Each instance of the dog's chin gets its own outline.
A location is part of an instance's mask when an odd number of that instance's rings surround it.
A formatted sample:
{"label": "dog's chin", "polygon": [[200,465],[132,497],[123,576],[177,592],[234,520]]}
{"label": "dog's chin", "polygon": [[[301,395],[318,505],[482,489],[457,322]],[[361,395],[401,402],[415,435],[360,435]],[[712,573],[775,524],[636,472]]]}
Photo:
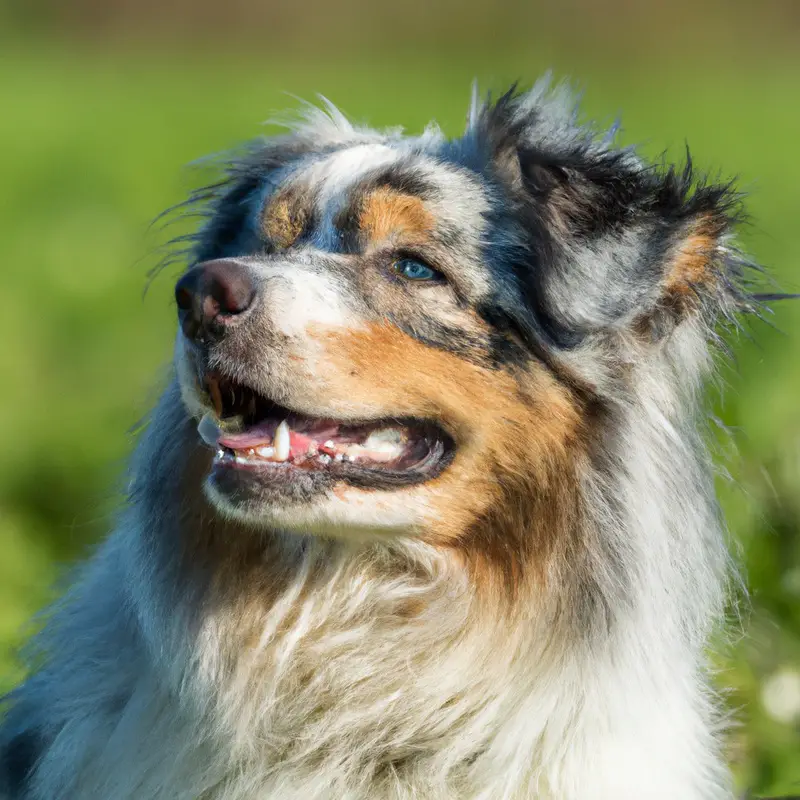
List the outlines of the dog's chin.
{"label": "dog's chin", "polygon": [[430,496],[424,485],[396,491],[365,490],[339,483],[323,488],[322,483],[280,479],[276,481],[252,481],[251,477],[220,472],[212,467],[204,485],[204,493],[211,506],[223,517],[256,529],[346,539],[364,540],[389,536],[414,536],[434,522],[436,515],[429,503]]}

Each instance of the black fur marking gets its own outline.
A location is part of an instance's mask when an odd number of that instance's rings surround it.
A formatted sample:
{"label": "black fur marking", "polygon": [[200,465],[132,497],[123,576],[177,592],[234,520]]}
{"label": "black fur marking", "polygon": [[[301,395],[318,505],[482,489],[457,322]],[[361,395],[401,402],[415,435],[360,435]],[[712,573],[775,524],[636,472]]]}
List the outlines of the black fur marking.
{"label": "black fur marking", "polygon": [[526,366],[530,361],[532,355],[545,363],[550,363],[551,355],[543,345],[537,336],[532,336],[529,327],[520,325],[513,315],[507,313],[500,305],[490,304],[481,304],[476,309],[478,313],[491,327],[494,332],[490,339],[489,352],[490,361],[497,366]]}
{"label": "black fur marking", "polygon": [[447,325],[430,316],[421,315],[412,320],[403,319],[392,314],[386,314],[385,318],[409,336],[424,344],[453,354],[469,362],[485,367],[490,361],[491,352],[488,346],[487,340],[472,334],[462,328]]}
{"label": "black fur marking", "polygon": [[203,233],[202,239],[196,253],[196,260],[199,262],[236,255],[254,245],[257,233],[250,229],[248,222],[251,215],[254,199],[260,188],[260,182],[257,176],[247,176],[244,180],[234,185],[220,200],[215,214]]}
{"label": "black fur marking", "polygon": [[388,188],[400,194],[415,196],[424,201],[436,199],[439,195],[439,188],[422,174],[412,159],[402,160],[377,170],[360,182],[356,191],[361,194],[381,188]]}
{"label": "black fur marking", "polygon": [[335,229],[338,233],[338,238],[334,245],[334,251],[345,254],[359,254],[362,249],[360,226],[361,202],[361,193],[357,193],[336,215],[333,223]]}
{"label": "black fur marking", "polygon": [[0,796],[14,800],[20,800],[24,797],[29,779],[44,749],[44,743],[38,732],[34,730],[23,730],[13,735],[7,741],[3,742],[0,751]]}

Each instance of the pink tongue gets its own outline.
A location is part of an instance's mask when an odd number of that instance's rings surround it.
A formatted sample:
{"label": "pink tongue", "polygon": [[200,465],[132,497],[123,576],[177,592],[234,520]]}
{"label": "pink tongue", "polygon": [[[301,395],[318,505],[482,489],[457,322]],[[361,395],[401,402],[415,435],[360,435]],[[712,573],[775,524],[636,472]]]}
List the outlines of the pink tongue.
{"label": "pink tongue", "polygon": [[277,423],[273,421],[265,421],[240,433],[235,434],[222,432],[218,441],[219,445],[235,450],[244,450],[271,444],[277,427]]}

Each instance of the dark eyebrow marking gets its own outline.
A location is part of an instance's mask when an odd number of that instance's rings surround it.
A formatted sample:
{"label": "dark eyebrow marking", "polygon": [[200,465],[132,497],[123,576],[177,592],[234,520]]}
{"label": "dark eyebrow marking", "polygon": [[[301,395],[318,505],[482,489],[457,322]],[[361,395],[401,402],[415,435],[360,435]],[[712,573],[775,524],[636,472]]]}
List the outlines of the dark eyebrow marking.
{"label": "dark eyebrow marking", "polygon": [[400,161],[381,168],[368,175],[364,180],[360,182],[357,191],[363,193],[382,188],[390,189],[401,194],[416,196],[423,200],[429,200],[437,198],[441,192],[436,183],[427,178],[412,161]]}

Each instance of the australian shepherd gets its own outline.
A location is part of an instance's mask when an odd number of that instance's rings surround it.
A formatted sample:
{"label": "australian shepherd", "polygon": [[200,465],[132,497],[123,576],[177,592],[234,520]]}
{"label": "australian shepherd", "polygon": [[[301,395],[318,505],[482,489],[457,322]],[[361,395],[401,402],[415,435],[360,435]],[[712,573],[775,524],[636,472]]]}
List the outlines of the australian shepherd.
{"label": "australian shepherd", "polygon": [[729,560],[704,432],[703,385],[721,329],[761,306],[748,289],[750,265],[731,239],[741,202],[733,187],[700,179],[689,165],[650,164],[610,132],[579,122],[568,90],[539,85],[471,104],[463,136],[447,139],[434,124],[417,137],[354,126],[332,106],[310,110],[284,135],[256,141],[226,161],[219,181],[192,196],[188,207],[207,213],[175,292],[179,325],[172,378],[152,414],[132,460],[128,499],[113,531],[50,614],[26,682],[8,696],[0,738],[2,795],[15,800],[721,800],[734,796],[705,649],[724,609]]}

